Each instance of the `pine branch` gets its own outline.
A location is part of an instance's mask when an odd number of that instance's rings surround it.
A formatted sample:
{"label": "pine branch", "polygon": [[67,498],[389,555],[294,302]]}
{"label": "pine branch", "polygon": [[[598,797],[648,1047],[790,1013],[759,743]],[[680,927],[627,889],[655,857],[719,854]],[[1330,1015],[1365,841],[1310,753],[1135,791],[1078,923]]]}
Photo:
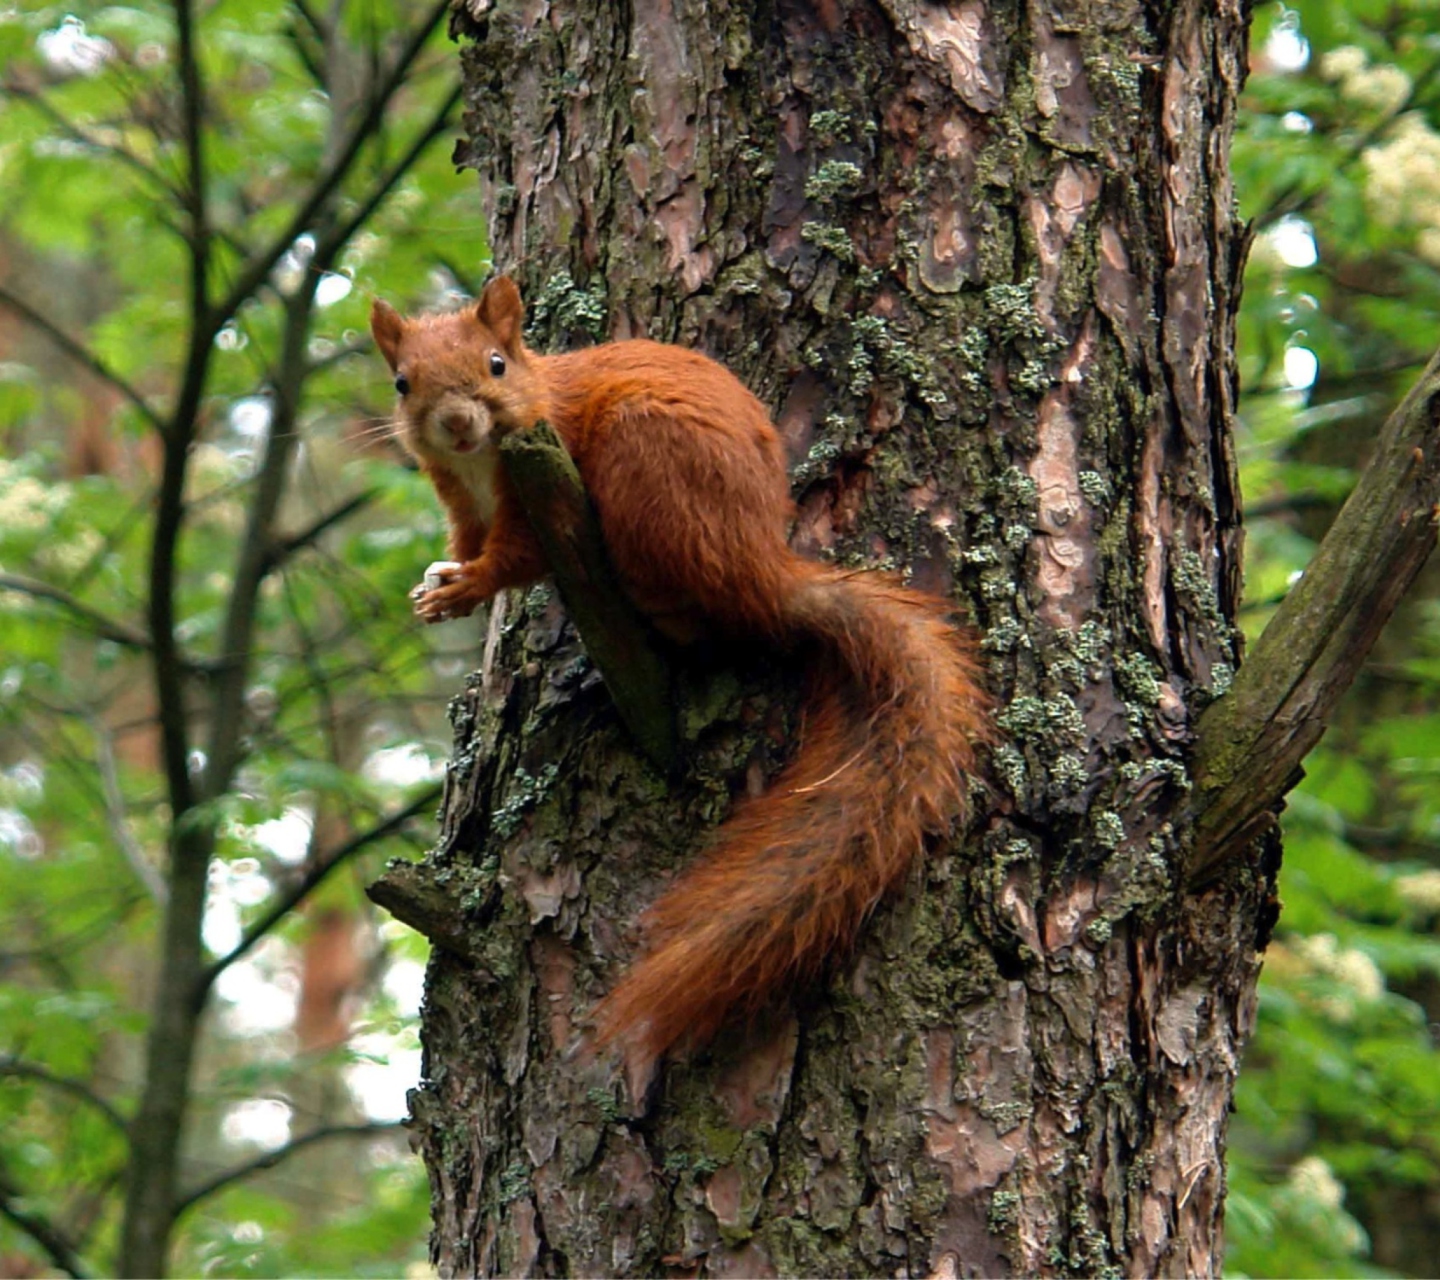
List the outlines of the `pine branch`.
{"label": "pine branch", "polygon": [[1214,877],[1227,859],[1241,854],[1268,824],[1299,771],[1304,756],[1324,732],[1336,702],[1355,677],[1389,617],[1435,546],[1440,515],[1440,354],[1436,353],[1413,389],[1384,425],[1370,462],[1299,581],[1283,601],[1236,676],[1232,689],[1204,712],[1197,726],[1194,803],[1198,839],[1188,877],[1197,884]]}
{"label": "pine branch", "polygon": [[654,645],[652,633],[629,602],[605,554],[598,519],[573,461],[551,426],[543,422],[528,430],[511,434],[500,445],[505,467],[540,543],[571,618],[584,641],[587,653],[601,672],[621,719],[645,754],[663,772],[674,770],[678,757],[678,736],[672,697],[673,680],[668,665]]}

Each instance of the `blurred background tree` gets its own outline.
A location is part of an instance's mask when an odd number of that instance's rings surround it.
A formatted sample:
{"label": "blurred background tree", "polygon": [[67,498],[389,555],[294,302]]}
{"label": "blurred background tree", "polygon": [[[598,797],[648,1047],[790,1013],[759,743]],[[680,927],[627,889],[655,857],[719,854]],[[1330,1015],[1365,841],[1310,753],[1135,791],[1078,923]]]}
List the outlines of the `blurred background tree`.
{"label": "blurred background tree", "polygon": [[[1242,1069],[1231,1131],[1227,1268],[1262,1276],[1431,1275],[1440,1237],[1440,795],[1440,575],[1433,560],[1370,657],[1286,809],[1281,920],[1262,973],[1258,1029]],[[1365,463],[1376,432],[1440,342],[1440,9],[1425,0],[1306,0],[1258,7],[1252,37],[1252,71],[1233,157],[1235,185],[1254,230],[1241,321],[1242,422],[1239,445],[1247,524],[1245,629],[1253,637],[1304,565]]]}
{"label": "blurred background tree", "polygon": [[379,363],[367,359],[366,309],[378,290],[408,304],[440,305],[472,287],[486,248],[467,188],[449,164],[458,76],[444,0],[174,2],[0,9],[0,578],[0,1192],[0,1273],[112,1273],[395,1274],[424,1256],[425,1182],[396,1126],[419,1065],[412,1031],[425,949],[413,934],[367,909],[360,888],[387,847],[423,838],[448,740],[442,699],[474,662],[474,627],[426,633],[411,621],[404,594],[444,539],[426,485],[395,464],[384,426],[393,395]]}
{"label": "blurred background tree", "polygon": [[[410,1026],[425,949],[409,932],[368,912],[359,890],[384,851],[423,840],[449,738],[442,702],[477,661],[473,624],[421,632],[402,596],[444,540],[434,498],[391,457],[383,428],[391,397],[381,363],[366,357],[365,311],[376,292],[412,307],[443,305],[476,290],[486,250],[475,196],[448,164],[457,65],[441,2],[278,0],[0,8],[0,888],[0,1275],[172,1268],[187,1274],[394,1274],[424,1258],[425,1178],[393,1127],[418,1068]],[[1255,1275],[1427,1274],[1440,1230],[1440,608],[1434,567],[1392,624],[1286,810],[1285,912],[1268,960],[1230,1143],[1229,1269]],[[1425,0],[1307,0],[1258,8],[1235,183],[1256,233],[1242,318],[1243,480],[1248,509],[1247,630],[1256,635],[1348,492],[1375,431],[1440,340],[1440,10]]]}

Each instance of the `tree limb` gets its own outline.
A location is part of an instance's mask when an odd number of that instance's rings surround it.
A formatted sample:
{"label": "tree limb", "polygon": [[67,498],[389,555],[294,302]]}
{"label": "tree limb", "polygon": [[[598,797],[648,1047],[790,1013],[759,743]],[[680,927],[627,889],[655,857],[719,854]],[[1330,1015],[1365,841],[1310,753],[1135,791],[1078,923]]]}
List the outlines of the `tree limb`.
{"label": "tree limb", "polygon": [[410,36],[391,70],[366,103],[365,109],[329,167],[320,176],[286,226],[268,247],[246,265],[217,309],[214,318],[217,327],[235,313],[242,304],[258,290],[281,257],[300,236],[308,230],[352,169],[366,142],[370,140],[396,92],[402,84],[437,23],[449,12],[451,0],[437,0]]}
{"label": "tree limb", "polygon": [[170,200],[178,200],[181,194],[159,171],[153,168],[137,155],[125,147],[99,139],[71,120],[41,93],[11,80],[2,86],[4,93],[31,106],[73,141],[93,150],[112,156],[135,171],[139,176],[152,183]]}
{"label": "tree limb", "polygon": [[461,86],[457,82],[437,110],[406,151],[376,184],[352,215],[325,238],[317,249],[317,258],[323,252],[333,255],[343,247],[359,228],[366,223],[393,188],[410,169],[437,136],[448,127],[452,109],[461,99]]}
{"label": "tree limb", "polygon": [[264,567],[267,573],[282,564],[299,551],[312,544],[327,531],[373,501],[379,493],[378,489],[372,488],[360,492],[317,519],[304,529],[277,542],[267,551]]}
{"label": "tree limb", "polygon": [[367,1136],[391,1132],[402,1127],[402,1122],[376,1122],[368,1124],[345,1126],[326,1126],[307,1133],[278,1148],[217,1176],[188,1192],[176,1202],[173,1212],[176,1217],[198,1202],[229,1185],[254,1173],[275,1167],[290,1156],[316,1142],[336,1136]]}
{"label": "tree limb", "polygon": [[36,1241],[55,1265],[71,1277],[83,1277],[88,1274],[75,1249],[63,1232],[41,1214],[21,1208],[25,1196],[6,1174],[0,1171],[0,1217],[4,1217]]}
{"label": "tree limb", "polygon": [[161,871],[147,858],[143,849],[130,831],[126,819],[124,800],[109,732],[97,717],[90,717],[89,722],[96,745],[96,759],[108,825],[123,856],[153,901],[162,905],[168,900],[168,886]]}
{"label": "tree limb", "polygon": [[36,1080],[78,1099],[99,1112],[123,1135],[128,1137],[128,1122],[115,1107],[81,1081],[52,1073],[47,1067],[9,1055],[0,1056],[0,1076]]}
{"label": "tree limb", "polygon": [[139,629],[113,620],[82,602],[63,589],[52,584],[20,575],[0,572],[0,590],[12,590],[35,598],[50,600],[89,625],[94,632],[103,638],[128,647],[148,651],[153,647],[149,636]]}
{"label": "tree limb", "polygon": [[502,458],[588,654],[601,673],[622,720],[648,758],[665,773],[674,769],[678,758],[677,730],[673,706],[671,672],[654,645],[652,633],[627,599],[606,556],[598,521],[573,460],[548,422],[508,436],[501,445]]}
{"label": "tree limb", "polygon": [[399,811],[315,860],[292,886],[280,894],[265,912],[244,933],[240,942],[229,952],[212,963],[202,975],[196,999],[201,999],[221,973],[245,954],[297,906],[342,863],[371,844],[394,833],[418,813],[437,802],[442,791],[439,784],[427,789]]}
{"label": "tree limb", "polygon": [[1354,678],[1387,620],[1435,545],[1440,505],[1440,352],[1436,352],[1415,386],[1383,427],[1372,458],[1298,583],[1285,598],[1236,676],[1231,691],[1208,708],[1199,720],[1194,764],[1197,837],[1189,878],[1196,884],[1213,877],[1227,858],[1238,855],[1273,818],[1274,810],[1294,780],[1304,756],[1323,733],[1337,700]]}
{"label": "tree limb", "polygon": [[158,412],[149,405],[136,389],[80,343],[35,309],[27,301],[0,285],[0,302],[14,311],[29,324],[44,334],[69,357],[116,390],[132,404],[153,427],[163,432],[164,423]]}

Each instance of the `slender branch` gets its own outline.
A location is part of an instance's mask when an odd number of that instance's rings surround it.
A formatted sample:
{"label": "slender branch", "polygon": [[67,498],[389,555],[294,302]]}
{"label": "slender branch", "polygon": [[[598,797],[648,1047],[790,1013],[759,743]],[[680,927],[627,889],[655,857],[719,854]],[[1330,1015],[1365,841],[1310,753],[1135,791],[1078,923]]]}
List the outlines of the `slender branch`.
{"label": "slender branch", "polygon": [[1,87],[0,91],[31,106],[71,139],[93,150],[112,156],[155,185],[166,196],[173,200],[180,199],[180,193],[164,176],[127,148],[101,140],[88,132],[65,115],[41,93],[10,80]]}
{"label": "slender branch", "polygon": [[273,1168],[297,1152],[319,1141],[339,1136],[360,1137],[392,1132],[403,1127],[401,1122],[375,1122],[367,1124],[344,1126],[327,1126],[312,1131],[278,1148],[217,1176],[188,1192],[176,1202],[173,1213],[177,1217],[195,1204],[227,1186],[257,1172]]}
{"label": "slender branch", "polygon": [[315,542],[327,531],[367,505],[378,496],[379,490],[374,488],[362,491],[317,519],[304,529],[276,543],[266,554],[265,567],[267,572],[281,565],[294,555]]}
{"label": "slender branch", "polygon": [[41,1214],[21,1207],[25,1196],[6,1174],[0,1171],[0,1215],[34,1239],[57,1267],[72,1277],[83,1277],[88,1274],[74,1247],[63,1232]]}
{"label": "slender branch", "polygon": [[132,404],[153,427],[163,432],[164,422],[156,410],[151,407],[135,388],[84,346],[35,309],[27,301],[0,285],[0,302],[14,311],[33,327],[42,332],[69,357],[116,390]]}
{"label": "slender branch", "polygon": [[313,861],[299,880],[279,895],[266,911],[245,932],[240,942],[229,952],[212,963],[202,976],[201,988],[202,995],[222,972],[245,954],[296,907],[340,865],[370,845],[396,832],[409,820],[438,801],[442,788],[438,784],[427,789],[399,811]]}
{"label": "slender branch", "polygon": [[324,44],[330,37],[330,33],[310,6],[305,0],[292,0],[293,7],[301,16],[317,40]]}
{"label": "slender branch", "polygon": [[1440,355],[1437,351],[1416,385],[1383,427],[1370,462],[1298,583],[1282,602],[1236,677],[1231,691],[1204,711],[1197,728],[1193,813],[1197,822],[1196,847],[1189,875],[1196,884],[1213,877],[1226,859],[1238,855],[1273,818],[1273,811],[1295,779],[1303,757],[1323,733],[1336,702],[1355,677],[1388,618],[1433,549],[1440,513]]}
{"label": "slender branch", "polygon": [[462,87],[458,82],[433,115],[428,125],[420,132],[406,151],[376,184],[351,217],[337,227],[321,244],[332,255],[338,252],[366,222],[433,141],[450,126],[450,112],[461,99]]}
{"label": "slender branch", "polygon": [[139,629],[113,620],[82,602],[65,590],[52,584],[20,575],[0,572],[0,590],[9,590],[56,603],[85,623],[99,636],[125,646],[148,651],[153,648],[150,637]]}
{"label": "slender branch", "polygon": [[292,23],[287,33],[289,37],[290,44],[299,60],[318,87],[324,84],[324,75],[321,67],[307,46],[305,37],[298,24]]}
{"label": "slender branch", "polygon": [[373,341],[367,332],[363,339],[358,339],[352,342],[338,345],[326,355],[312,361],[308,367],[308,373],[312,374],[324,371],[354,356],[367,354],[374,350]]}
{"label": "slender branch", "polygon": [[273,397],[268,435],[249,506],[245,531],[235,562],[230,599],[221,632],[219,655],[220,666],[213,683],[212,719],[207,754],[205,789],[212,798],[227,791],[241,755],[244,689],[253,654],[259,592],[267,571],[268,552],[274,540],[273,531],[298,439],[297,429],[305,375],[306,349],[314,301],[315,278],[309,278],[299,292],[286,299],[280,366],[271,380]]}
{"label": "slender branch", "polygon": [[287,225],[268,247],[246,265],[215,312],[214,321],[217,328],[233,315],[262,285],[281,257],[299,237],[309,229],[348,175],[385,114],[394,95],[398,91],[435,27],[449,12],[451,0],[437,0],[411,34],[392,68],[373,94],[332,163],[318,179]]}
{"label": "slender branch", "polygon": [[1258,519],[1314,509],[1322,509],[1334,506],[1338,499],[1313,490],[1303,490],[1285,496],[1263,500],[1247,505],[1244,513],[1247,519]]}
{"label": "slender branch", "polygon": [[185,681],[180,667],[175,615],[179,543],[185,515],[184,495],[191,447],[197,435],[216,329],[209,297],[211,246],[204,132],[206,105],[199,55],[195,0],[174,0],[177,70],[186,170],[182,186],[188,225],[188,342],[180,386],[164,436],[164,458],[154,517],[148,570],[150,634],[153,646],[152,672],[159,710],[163,767],[170,803],[168,895],[161,924],[150,1024],[146,1038],[144,1082],[135,1114],[120,1236],[118,1272],[126,1276],[164,1274],[170,1244],[180,1145],[191,1096],[191,1078],[199,1027],[199,1008],[192,995],[204,962],[201,938],[209,863],[214,847],[214,822],[195,814],[196,789],[191,779]]}
{"label": "slender branch", "polygon": [[90,725],[96,744],[96,756],[107,821],[116,842],[127,862],[153,901],[162,905],[168,899],[168,887],[159,869],[149,860],[129,829],[126,819],[124,801],[109,732],[98,719],[90,718]]}
{"label": "slender branch", "polygon": [[115,1107],[80,1080],[55,1074],[41,1065],[9,1055],[2,1055],[0,1059],[0,1076],[36,1080],[78,1099],[96,1110],[124,1135],[128,1137],[128,1123]]}

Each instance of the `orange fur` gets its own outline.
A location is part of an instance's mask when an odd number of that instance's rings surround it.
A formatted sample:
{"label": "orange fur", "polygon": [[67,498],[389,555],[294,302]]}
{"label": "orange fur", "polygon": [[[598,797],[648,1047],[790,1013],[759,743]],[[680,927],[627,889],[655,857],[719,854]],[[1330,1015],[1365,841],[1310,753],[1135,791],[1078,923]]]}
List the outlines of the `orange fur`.
{"label": "orange fur", "polygon": [[380,302],[371,319],[377,341],[404,388],[399,415],[404,439],[433,479],[452,520],[452,550],[466,559],[450,582],[418,596],[417,611],[430,621],[465,614],[503,587],[531,582],[545,573],[544,559],[502,472],[485,462],[503,435],[547,418],[567,444],[596,506],[608,552],[636,604],[671,634],[684,635],[697,625],[786,646],[813,643],[819,655],[800,752],[765,796],[743,803],[719,834],[715,847],[644,915],[646,951],[593,1013],[601,1043],[620,1042],[644,1060],[682,1043],[703,1044],[731,1015],[754,1013],[784,988],[809,979],[852,943],[871,909],[905,874],[930,837],[944,835],[961,812],[977,743],[987,735],[988,710],[969,636],[948,622],[946,604],[873,573],[845,573],[803,560],[785,542],[792,511],[780,442],[763,406],[724,368],[696,352],[646,341],[621,342],[548,358],[523,348],[519,291],[503,277],[490,285],[475,309],[406,321]]}

